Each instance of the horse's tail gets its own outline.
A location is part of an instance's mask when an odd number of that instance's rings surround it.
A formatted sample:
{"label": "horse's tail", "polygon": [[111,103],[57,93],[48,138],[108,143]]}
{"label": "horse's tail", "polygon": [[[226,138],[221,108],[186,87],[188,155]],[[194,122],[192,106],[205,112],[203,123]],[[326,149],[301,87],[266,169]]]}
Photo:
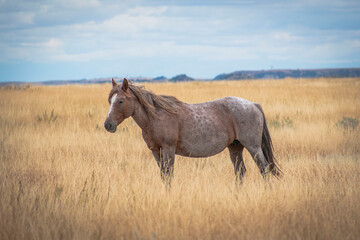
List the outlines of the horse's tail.
{"label": "horse's tail", "polygon": [[256,106],[261,112],[263,116],[264,121],[263,126],[262,139],[262,143],[261,147],[266,160],[269,164],[269,170],[275,177],[280,178],[283,174],[276,159],[275,158],[273,152],[273,146],[269,131],[267,125],[264,112],[263,112],[262,108],[259,104],[255,104]]}

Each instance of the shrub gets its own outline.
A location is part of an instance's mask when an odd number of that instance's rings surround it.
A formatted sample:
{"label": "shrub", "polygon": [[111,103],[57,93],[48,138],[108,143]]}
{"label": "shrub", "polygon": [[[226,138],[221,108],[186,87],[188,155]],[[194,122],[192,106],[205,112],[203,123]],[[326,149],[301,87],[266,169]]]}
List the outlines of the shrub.
{"label": "shrub", "polygon": [[339,120],[336,125],[339,128],[343,130],[349,131],[350,130],[355,130],[359,124],[359,120],[355,118],[347,117],[343,117],[342,120]]}
{"label": "shrub", "polygon": [[54,113],[54,109],[53,108],[49,116],[46,110],[42,115],[38,115],[36,116],[36,120],[39,122],[43,122],[50,123],[55,122],[57,119],[58,115]]}
{"label": "shrub", "polygon": [[277,117],[276,115],[276,119],[274,120],[270,120],[269,122],[269,126],[276,128],[293,128],[293,121],[288,117],[283,117],[281,120],[278,115]]}

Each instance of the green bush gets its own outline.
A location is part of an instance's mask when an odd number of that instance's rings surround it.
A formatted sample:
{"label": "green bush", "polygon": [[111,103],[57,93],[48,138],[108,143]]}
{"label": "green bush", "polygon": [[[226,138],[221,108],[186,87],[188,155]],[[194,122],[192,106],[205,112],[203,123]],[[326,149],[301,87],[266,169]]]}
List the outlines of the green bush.
{"label": "green bush", "polygon": [[291,128],[295,127],[293,125],[293,121],[288,117],[283,117],[281,120],[278,115],[275,120],[270,120],[269,122],[269,126],[276,128]]}
{"label": "green bush", "polygon": [[359,120],[355,118],[347,117],[343,117],[342,120],[339,120],[336,125],[340,129],[348,131],[349,130],[355,130],[357,128],[359,124]]}

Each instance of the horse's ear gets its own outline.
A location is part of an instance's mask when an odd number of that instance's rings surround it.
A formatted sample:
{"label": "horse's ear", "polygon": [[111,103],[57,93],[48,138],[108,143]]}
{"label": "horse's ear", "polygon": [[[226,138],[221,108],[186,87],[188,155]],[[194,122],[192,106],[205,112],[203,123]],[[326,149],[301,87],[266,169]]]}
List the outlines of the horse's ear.
{"label": "horse's ear", "polygon": [[129,89],[129,84],[127,79],[125,77],[122,84],[122,87],[123,91],[127,91],[128,87]]}
{"label": "horse's ear", "polygon": [[112,83],[113,87],[117,86],[117,84],[112,77]]}

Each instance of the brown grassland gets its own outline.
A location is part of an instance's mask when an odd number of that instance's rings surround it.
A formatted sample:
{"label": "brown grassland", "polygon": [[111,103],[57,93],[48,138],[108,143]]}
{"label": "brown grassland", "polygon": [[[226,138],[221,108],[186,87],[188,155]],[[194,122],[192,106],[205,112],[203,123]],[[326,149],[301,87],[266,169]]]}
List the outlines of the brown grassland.
{"label": "brown grassland", "polygon": [[233,167],[227,151],[213,157],[199,159],[176,157],[174,178],[171,190],[167,191],[161,181],[158,167],[141,136],[141,131],[131,118],[119,126],[115,135],[106,132],[103,126],[109,107],[107,99],[111,85],[1,87],[0,93],[0,239],[360,239],[360,139],[360,79],[286,79],[278,80],[166,83],[146,84],[146,88],[160,94],[174,95],[183,101],[192,103],[206,101],[228,96],[238,96],[261,104],[265,113],[274,145],[276,156],[285,174],[281,180],[271,178],[268,182],[264,181],[249,154],[245,152],[245,164],[248,170],[241,186],[236,187]]}

